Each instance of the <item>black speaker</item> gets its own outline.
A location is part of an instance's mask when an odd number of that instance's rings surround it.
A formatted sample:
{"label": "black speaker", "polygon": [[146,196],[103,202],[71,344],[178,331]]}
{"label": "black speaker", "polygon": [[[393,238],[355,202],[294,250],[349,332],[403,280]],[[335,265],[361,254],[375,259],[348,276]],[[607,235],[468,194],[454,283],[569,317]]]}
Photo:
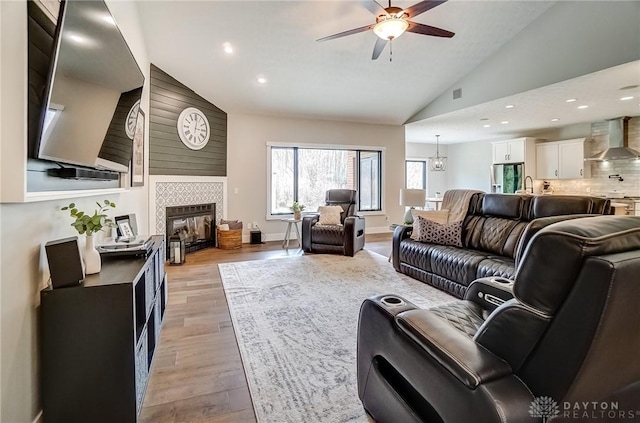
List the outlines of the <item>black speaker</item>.
{"label": "black speaker", "polygon": [[82,262],[78,245],[78,238],[75,236],[67,238],[46,242],[45,247],[50,273],[52,285],[53,289],[64,287],[75,286],[81,283],[84,278]]}
{"label": "black speaker", "polygon": [[261,231],[257,230],[251,230],[250,233],[250,244],[261,244],[262,242],[262,235]]}

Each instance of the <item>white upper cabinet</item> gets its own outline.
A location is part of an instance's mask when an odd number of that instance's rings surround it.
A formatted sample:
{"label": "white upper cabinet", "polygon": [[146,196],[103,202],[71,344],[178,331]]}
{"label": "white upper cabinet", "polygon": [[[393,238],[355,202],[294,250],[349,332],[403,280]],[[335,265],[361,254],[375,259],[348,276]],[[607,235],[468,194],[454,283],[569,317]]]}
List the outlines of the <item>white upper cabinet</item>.
{"label": "white upper cabinet", "polygon": [[536,145],[536,179],[575,179],[590,178],[590,164],[585,162],[584,146],[585,138],[571,140],[543,143]]}
{"label": "white upper cabinet", "polygon": [[492,143],[493,155],[493,164],[504,163],[514,163],[525,162],[526,154],[525,155],[526,147],[526,142],[527,138],[522,138],[513,140],[497,142]]}

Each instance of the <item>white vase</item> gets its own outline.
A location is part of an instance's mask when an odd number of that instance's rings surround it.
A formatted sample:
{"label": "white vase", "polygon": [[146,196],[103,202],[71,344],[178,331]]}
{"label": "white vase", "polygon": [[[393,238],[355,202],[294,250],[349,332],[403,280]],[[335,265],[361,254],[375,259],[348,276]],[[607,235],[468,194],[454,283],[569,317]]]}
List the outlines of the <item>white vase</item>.
{"label": "white vase", "polygon": [[87,235],[86,238],[85,248],[83,254],[83,259],[85,266],[85,274],[87,275],[99,273],[101,269],[101,260],[100,255],[94,246],[93,235]]}

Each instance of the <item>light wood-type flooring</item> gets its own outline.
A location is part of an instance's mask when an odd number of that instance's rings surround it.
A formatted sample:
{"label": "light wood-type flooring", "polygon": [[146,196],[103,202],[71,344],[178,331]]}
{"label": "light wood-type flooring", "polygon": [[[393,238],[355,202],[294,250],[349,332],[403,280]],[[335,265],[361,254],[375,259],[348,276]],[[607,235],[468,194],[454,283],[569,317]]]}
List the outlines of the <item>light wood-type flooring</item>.
{"label": "light wood-type flooring", "polygon": [[[222,250],[213,248],[189,254],[183,266],[167,266],[169,285],[168,303],[159,341],[153,361],[148,385],[140,418],[143,423],[196,423],[212,422],[247,423],[256,421],[247,384],[224,293],[217,263],[257,260],[302,254],[301,250],[295,248],[296,242],[292,241],[292,248],[284,250],[281,242],[269,242],[258,245],[243,244],[242,250]],[[365,248],[388,257],[391,250],[391,234],[366,235]]]}

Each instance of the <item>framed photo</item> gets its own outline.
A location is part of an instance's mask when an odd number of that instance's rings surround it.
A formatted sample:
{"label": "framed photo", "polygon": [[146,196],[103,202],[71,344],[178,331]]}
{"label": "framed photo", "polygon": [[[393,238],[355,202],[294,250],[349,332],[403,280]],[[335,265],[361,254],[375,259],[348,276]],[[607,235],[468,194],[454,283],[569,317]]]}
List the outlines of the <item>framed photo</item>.
{"label": "framed photo", "polygon": [[132,229],[128,220],[122,220],[117,223],[118,228],[123,238],[135,238],[135,235]]}
{"label": "framed photo", "polygon": [[133,141],[132,166],[131,169],[131,187],[144,186],[144,129],[145,115],[143,111],[139,110],[137,118],[136,126]]}

